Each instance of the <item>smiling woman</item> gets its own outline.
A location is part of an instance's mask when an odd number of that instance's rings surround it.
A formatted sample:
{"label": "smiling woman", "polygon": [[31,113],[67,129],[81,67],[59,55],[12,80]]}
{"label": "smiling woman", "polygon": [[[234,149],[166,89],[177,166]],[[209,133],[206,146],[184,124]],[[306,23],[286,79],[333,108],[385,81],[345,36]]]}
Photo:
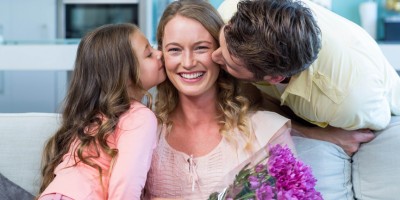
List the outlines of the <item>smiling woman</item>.
{"label": "smiling woman", "polygon": [[223,24],[222,20],[215,8],[205,1],[191,0],[175,1],[168,6],[161,17],[157,33],[158,46],[163,51],[166,72],[168,79],[157,87],[158,93],[156,100],[156,112],[161,123],[158,144],[153,154],[153,158],[146,185],[146,198],[160,198],[207,199],[211,193],[215,192],[224,176],[249,157],[253,153],[271,143],[280,143],[292,147],[292,141],[290,137],[290,123],[288,119],[271,112],[254,112],[254,108],[242,94],[239,82],[220,68],[211,58],[212,54],[219,46],[218,39],[219,31]]}
{"label": "smiling woman", "polygon": [[214,84],[219,75],[220,67],[210,59],[211,53],[217,48],[217,43],[210,33],[203,26],[200,22],[183,16],[177,15],[166,24],[164,32],[162,51],[164,52],[164,56],[166,71],[170,81],[182,94],[190,96],[195,96],[203,94],[210,89],[215,90],[216,85]]}

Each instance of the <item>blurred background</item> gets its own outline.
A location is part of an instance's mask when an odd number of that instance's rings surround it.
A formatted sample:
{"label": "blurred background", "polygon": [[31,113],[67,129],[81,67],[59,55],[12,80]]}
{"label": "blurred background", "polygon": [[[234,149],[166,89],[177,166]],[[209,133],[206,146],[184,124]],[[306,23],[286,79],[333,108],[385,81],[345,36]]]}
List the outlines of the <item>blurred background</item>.
{"label": "blurred background", "polygon": [[[164,9],[172,0],[0,0],[0,112],[59,112],[59,107],[64,97],[75,58],[76,49],[80,39],[87,31],[104,24],[111,23],[131,22],[137,24],[149,39],[151,43],[155,44],[155,31],[160,17]],[[400,71],[400,19],[400,0],[312,0],[315,2],[365,28],[378,43],[394,67]],[[210,0],[211,4],[217,8],[224,0]]]}

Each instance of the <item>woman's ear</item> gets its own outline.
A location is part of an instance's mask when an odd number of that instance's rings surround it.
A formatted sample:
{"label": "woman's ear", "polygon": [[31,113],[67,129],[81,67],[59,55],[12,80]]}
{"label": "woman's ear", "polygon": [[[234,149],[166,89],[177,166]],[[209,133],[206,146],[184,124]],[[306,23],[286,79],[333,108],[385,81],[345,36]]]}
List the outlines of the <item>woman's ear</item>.
{"label": "woman's ear", "polygon": [[264,76],[263,80],[273,85],[281,82],[284,80],[285,80],[286,77],[284,76],[279,76],[281,75],[276,76],[272,76],[266,75],[268,76]]}

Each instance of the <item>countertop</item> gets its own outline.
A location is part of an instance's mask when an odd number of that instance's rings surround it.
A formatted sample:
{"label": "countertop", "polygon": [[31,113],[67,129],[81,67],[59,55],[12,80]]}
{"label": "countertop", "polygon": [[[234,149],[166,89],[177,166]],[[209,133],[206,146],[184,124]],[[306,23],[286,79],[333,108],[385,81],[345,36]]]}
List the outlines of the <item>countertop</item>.
{"label": "countertop", "polygon": [[63,40],[41,41],[7,41],[0,45],[0,70],[61,70],[63,71],[72,70],[74,63],[79,40],[75,39],[61,39]]}

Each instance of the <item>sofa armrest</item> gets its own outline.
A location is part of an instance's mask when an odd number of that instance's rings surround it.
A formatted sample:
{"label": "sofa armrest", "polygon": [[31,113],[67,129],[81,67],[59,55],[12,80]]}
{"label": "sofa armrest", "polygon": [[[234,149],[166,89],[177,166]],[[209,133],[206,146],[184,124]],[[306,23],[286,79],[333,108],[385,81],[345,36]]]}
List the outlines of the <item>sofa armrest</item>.
{"label": "sofa armrest", "polygon": [[400,183],[400,116],[393,116],[389,126],[383,130],[375,133],[376,137],[370,142],[361,145],[359,151],[353,156],[352,173],[353,184],[355,196],[357,199],[368,200],[379,199],[392,200],[399,199]]}

